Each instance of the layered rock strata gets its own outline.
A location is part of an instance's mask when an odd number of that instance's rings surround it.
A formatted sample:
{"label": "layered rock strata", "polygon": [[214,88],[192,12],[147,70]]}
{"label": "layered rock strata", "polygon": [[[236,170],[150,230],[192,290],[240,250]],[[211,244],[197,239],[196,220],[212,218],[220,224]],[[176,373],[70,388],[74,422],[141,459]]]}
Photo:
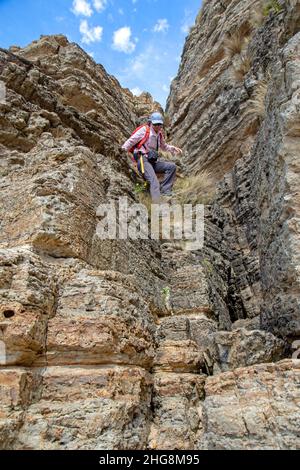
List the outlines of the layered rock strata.
{"label": "layered rock strata", "polygon": [[[275,210],[270,188],[285,196],[286,175],[276,163],[276,152],[261,152],[261,164],[250,150],[265,146],[272,129],[268,119],[280,119],[272,101],[280,98],[280,93],[270,88],[267,118],[258,126],[256,116],[240,121],[240,101],[233,100],[237,110],[228,127],[222,127],[227,118],[215,120],[216,147],[201,159],[181,136],[181,127],[190,132],[190,122],[194,120],[195,149],[201,147],[200,123],[204,112],[197,101],[197,81],[179,103],[183,113],[180,117],[174,107],[177,91],[173,87],[170,99],[171,137],[188,151],[183,165],[189,173],[210,166],[220,183],[216,199],[206,209],[204,250],[186,251],[183,245],[152,240],[100,240],[96,233],[100,218],[98,207],[126,195],[132,201],[137,201],[127,162],[119,154],[118,147],[144,115],[159,107],[147,93],[137,100],[78,47],[61,36],[44,37],[24,49],[0,50],[0,77],[7,87],[6,103],[0,105],[1,184],[0,305],[0,448],[8,449],[291,449],[299,447],[299,361],[287,358],[287,346],[292,337],[289,315],[295,315],[296,309],[280,310],[278,315],[287,318],[286,323],[276,322],[273,307],[276,299],[270,285],[272,277],[277,298],[296,299],[296,284],[290,288],[273,270],[283,261],[266,248],[280,239],[280,215]],[[174,84],[180,89],[184,65],[193,72],[199,32],[205,45],[212,34],[212,46],[205,49],[205,66],[198,64],[204,79],[200,84],[217,94],[220,83],[214,75],[224,27],[233,28],[249,9],[249,1],[215,2],[205,3],[203,13],[187,41],[180,73]],[[286,83],[295,83],[297,42],[295,12],[290,5],[286,15],[271,16],[256,34],[262,38],[280,26],[285,35],[283,52],[294,59],[284,71],[278,68],[278,91],[285,70]],[[262,195],[269,195],[263,212],[254,202],[244,175]],[[231,156],[229,143],[220,145],[229,128],[232,148],[245,144],[245,159]],[[289,230],[288,272],[297,256],[296,236]],[[224,162],[212,164],[218,143],[224,152]],[[278,185],[271,178],[263,185],[263,169],[269,165]],[[257,68],[266,48],[263,41],[257,49]],[[275,137],[284,146],[285,141],[275,125]],[[264,278],[260,262],[269,260]],[[216,115],[221,115],[220,100],[215,103]],[[291,197],[283,200],[295,204],[295,189]],[[288,166],[290,160],[281,157],[280,163]],[[239,85],[238,97],[244,93],[244,86]],[[281,57],[279,53],[272,52],[272,60]],[[194,115],[193,99],[200,114]],[[202,105],[213,102],[208,95]],[[296,184],[296,169],[290,185]],[[270,280],[267,289],[263,279]]]}
{"label": "layered rock strata", "polygon": [[[235,0],[222,2],[214,1],[204,2],[203,8],[186,42],[179,73],[172,85],[167,111],[172,117],[170,135],[187,150],[184,162],[186,175],[193,174],[205,169],[211,172],[212,182],[217,183],[217,194],[213,204],[212,216],[222,231],[225,248],[223,258],[230,263],[227,287],[223,296],[233,319],[254,318],[260,316],[261,327],[292,342],[299,337],[299,274],[298,185],[299,111],[298,107],[299,87],[299,47],[300,5],[298,1],[258,2]],[[215,259],[208,256],[208,260],[220,276],[225,270],[215,265]],[[219,284],[215,279],[210,284],[215,287]]]}
{"label": "layered rock strata", "polygon": [[120,195],[135,201],[134,188],[126,159],[122,158],[117,147],[128,137],[143,115],[160,108],[147,93],[138,100],[127,90],[122,89],[115,78],[110,76],[75,44],[71,44],[62,36],[42,37],[24,49],[0,50],[1,81],[6,84],[6,102],[1,104],[0,152],[1,156],[1,245],[0,274],[1,302],[0,312],[1,392],[1,448],[38,449],[146,448],[150,428],[151,392],[151,369],[155,355],[155,337],[157,314],[165,309],[160,293],[165,277],[160,262],[161,255],[158,241],[142,241],[102,240],[97,236],[98,206],[117,201]]}

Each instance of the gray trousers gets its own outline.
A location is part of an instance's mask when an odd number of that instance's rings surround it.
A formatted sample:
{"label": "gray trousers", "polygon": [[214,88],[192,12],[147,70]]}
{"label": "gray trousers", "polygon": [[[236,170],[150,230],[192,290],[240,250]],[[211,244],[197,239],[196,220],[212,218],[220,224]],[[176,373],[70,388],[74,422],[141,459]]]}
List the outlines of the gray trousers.
{"label": "gray trousers", "polygon": [[[158,160],[156,163],[150,164],[146,156],[143,156],[144,168],[145,173],[143,175],[146,181],[150,182],[150,191],[153,202],[159,202],[161,194],[165,194],[170,193],[172,189],[175,181],[176,173],[176,167],[175,163]],[[156,174],[158,173],[164,173],[165,177],[161,184],[160,184]],[[141,175],[141,163],[139,157],[138,164],[138,169]]]}

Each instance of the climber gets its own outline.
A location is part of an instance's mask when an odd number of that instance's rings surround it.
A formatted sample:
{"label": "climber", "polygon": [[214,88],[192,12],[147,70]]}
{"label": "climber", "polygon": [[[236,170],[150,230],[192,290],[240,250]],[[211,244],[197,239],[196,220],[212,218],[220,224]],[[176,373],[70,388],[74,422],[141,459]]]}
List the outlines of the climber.
{"label": "climber", "polygon": [[[172,195],[172,190],[176,175],[176,163],[159,160],[158,150],[161,149],[169,152],[174,155],[177,154],[182,154],[182,149],[169,145],[165,142],[162,130],[164,123],[163,117],[160,113],[156,112],[150,115],[149,124],[141,125],[124,144],[121,149],[134,154],[134,159],[137,163],[139,173],[144,177],[146,181],[150,183],[150,191],[153,202],[161,202],[161,195],[166,196]],[[156,173],[164,173],[165,177],[160,185]]]}

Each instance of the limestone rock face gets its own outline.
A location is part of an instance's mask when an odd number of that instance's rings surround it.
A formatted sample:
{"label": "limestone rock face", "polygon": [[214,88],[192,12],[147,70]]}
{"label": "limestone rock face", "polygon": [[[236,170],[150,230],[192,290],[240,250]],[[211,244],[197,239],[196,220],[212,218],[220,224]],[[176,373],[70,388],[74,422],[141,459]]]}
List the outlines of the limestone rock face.
{"label": "limestone rock face", "polygon": [[[216,197],[205,209],[204,249],[189,252],[182,243],[152,240],[102,240],[97,234],[103,215],[98,207],[114,203],[126,195],[130,202],[138,202],[129,165],[119,146],[152,110],[162,109],[147,92],[136,98],[80,48],[62,36],[45,36],[24,48],[0,49],[0,80],[6,85],[6,101],[0,103],[0,228],[0,449],[78,449],[116,450],[155,449],[293,449],[299,447],[299,351],[291,359],[293,341],[299,339],[298,292],[298,149],[299,27],[298,2],[284,2],[283,12],[270,13],[253,32],[249,24],[254,2],[247,0],[206,1],[186,42],[178,77],[173,82],[168,108],[171,138],[186,151],[181,168],[187,174],[210,168],[217,186]],[[242,80],[232,83],[232,76],[242,76],[235,68],[240,60],[224,51],[224,38],[237,30],[250,38],[246,43],[253,61]],[[268,82],[264,114],[249,113],[257,88],[266,79],[268,66],[272,72],[272,84]]]}
{"label": "limestone rock face", "polygon": [[1,371],[1,397],[3,396],[0,425],[1,433],[1,447],[5,449],[45,449],[49,450],[62,449],[74,450],[85,449],[143,449],[147,444],[150,401],[150,375],[144,370],[132,367],[72,368],[68,367],[52,367],[31,371],[11,368]]}
{"label": "limestone rock face", "polygon": [[230,450],[239,449],[258,449],[262,450],[279,449],[299,449],[299,394],[296,390],[299,386],[299,366],[293,361],[287,360],[274,364],[266,364],[240,369],[207,379],[205,387],[206,396],[203,408],[203,419],[205,431],[198,446],[203,449],[226,449]]}
{"label": "limestone rock face", "polygon": [[227,305],[231,321],[261,317],[259,327],[292,341],[299,336],[299,263],[298,188],[299,184],[297,156],[299,148],[299,89],[300,5],[298,1],[281,1],[267,13],[265,9],[267,2],[260,1],[254,2],[235,0],[222,2],[206,1],[186,42],[178,75],[173,82],[168,102],[168,112],[171,117],[170,136],[186,149],[184,161],[185,173],[189,175],[207,168],[216,187],[216,196],[212,204],[209,220],[221,228],[221,258],[228,268],[227,287],[221,279],[224,268],[216,264],[215,248],[205,256],[212,267],[208,282],[210,290],[219,286],[218,304],[225,314]]}
{"label": "limestone rock face", "polygon": [[[255,385],[251,370],[264,375],[263,368],[250,369],[253,364],[276,361],[285,356],[291,357],[298,345],[300,316],[299,303],[299,206],[298,199],[299,175],[297,157],[300,148],[299,133],[299,52],[300,2],[279,1],[277,7],[266,14],[266,2],[233,1],[206,1],[186,41],[179,72],[172,84],[167,109],[171,122],[170,137],[186,150],[182,166],[187,177],[208,169],[217,194],[206,210],[205,245],[198,259],[204,269],[208,294],[218,331],[206,332],[206,365],[209,373],[217,374],[216,379],[208,379],[206,385],[223,377],[225,384],[230,372],[244,366],[251,376],[245,388],[250,391]],[[297,395],[292,384],[300,382],[296,362],[285,364],[286,373],[270,368],[270,376],[284,382],[292,393],[283,406],[287,406],[292,415],[283,425],[281,408],[277,408],[274,414],[275,426],[259,417],[260,403],[248,396],[251,417],[258,426],[257,433],[243,424],[243,411],[239,409],[226,386],[220,388],[220,401],[210,400],[208,387],[201,421],[205,437],[199,446],[205,448],[299,448],[294,421],[300,417],[294,399]],[[233,387],[241,388],[238,379]]]}
{"label": "limestone rock face", "polygon": [[155,323],[147,304],[142,297],[142,292],[133,285],[133,279],[129,277],[107,272],[81,270],[76,276],[66,283],[63,291],[61,291],[55,316],[48,322],[48,341],[47,354],[45,358],[47,364],[63,365],[78,364],[87,365],[104,363],[121,364],[135,364],[147,369],[151,366],[154,355],[154,341]]}
{"label": "limestone rock face", "polygon": [[0,359],[1,365],[31,365],[39,355],[44,354],[46,349],[46,338],[48,321],[55,313],[55,304],[57,296],[57,280],[55,274],[49,270],[47,264],[27,247],[21,249],[2,249],[0,253],[0,269],[1,303],[0,311],[1,343],[5,349]]}
{"label": "limestone rock face", "polygon": [[0,152],[1,156],[0,347],[1,421],[0,442],[3,449],[71,449],[146,448],[150,430],[151,370],[155,356],[157,312],[164,312],[165,308],[160,293],[164,275],[160,262],[160,248],[157,241],[103,241],[97,235],[99,205],[117,200],[119,196],[126,196],[134,202],[134,188],[127,161],[117,150],[145,114],[161,107],[146,93],[138,98],[120,87],[119,83],[75,44],[70,44],[63,36],[43,37],[24,49],[0,50],[1,80],[6,84],[6,102],[1,105]]}
{"label": "limestone rock face", "polygon": [[214,339],[217,345],[218,352],[216,364],[214,373],[216,373],[218,369],[224,372],[241,367],[267,362],[275,362],[283,356],[284,352],[284,342],[271,334],[263,331],[257,330],[247,331],[243,329],[237,329],[232,332],[219,332],[214,335]]}
{"label": "limestone rock face", "polygon": [[232,65],[226,54],[224,47],[225,38],[229,35],[239,33],[246,37],[250,28],[249,22],[251,11],[258,7],[259,1],[245,1],[237,0],[220,2],[216,0],[204,1],[202,10],[186,41],[178,74],[172,83],[167,107],[167,111],[171,118],[171,136],[186,150],[186,157],[185,162],[188,172],[195,172],[208,167],[215,181],[220,181],[225,173],[232,169],[235,161],[248,153],[253,142],[252,131],[255,120],[252,116],[244,116],[243,112],[249,97],[249,92],[243,84],[232,85]]}
{"label": "limestone rock face", "polygon": [[187,450],[197,448],[198,441],[202,435],[202,403],[204,396],[204,385],[206,377],[198,374],[162,373],[156,373],[154,381],[153,397],[154,413],[154,418],[151,428],[149,438],[149,445],[150,449],[158,449],[171,450],[178,449]]}

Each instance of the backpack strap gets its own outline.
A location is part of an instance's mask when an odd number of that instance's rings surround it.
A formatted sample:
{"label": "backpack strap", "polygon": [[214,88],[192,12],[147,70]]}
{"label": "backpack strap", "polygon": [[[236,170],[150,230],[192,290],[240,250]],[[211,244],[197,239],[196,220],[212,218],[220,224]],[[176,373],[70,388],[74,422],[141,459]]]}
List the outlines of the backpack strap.
{"label": "backpack strap", "polygon": [[147,124],[146,131],[146,133],[144,137],[139,143],[136,147],[138,149],[142,148],[145,143],[149,140],[150,134],[150,128]]}
{"label": "backpack strap", "polygon": [[142,140],[140,142],[130,149],[129,150],[130,153],[133,153],[135,149],[141,149],[145,143],[149,140],[150,134],[150,128],[147,123],[137,128],[132,135],[133,136],[140,130],[145,127],[146,127],[146,133]]}

